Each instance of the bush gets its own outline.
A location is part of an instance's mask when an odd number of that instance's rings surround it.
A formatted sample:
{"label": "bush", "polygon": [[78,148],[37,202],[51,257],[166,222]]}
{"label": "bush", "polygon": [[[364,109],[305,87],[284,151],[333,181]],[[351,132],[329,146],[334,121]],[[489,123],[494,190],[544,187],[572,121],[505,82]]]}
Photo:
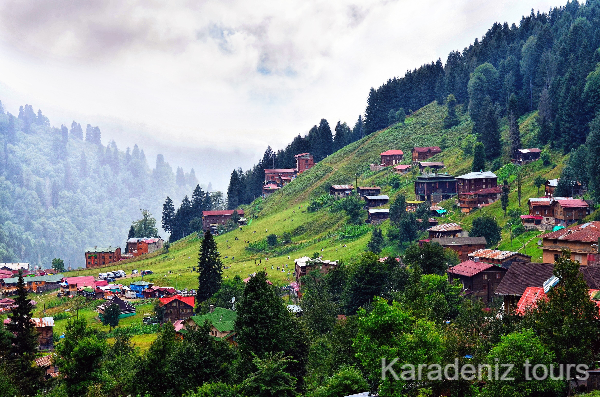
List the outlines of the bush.
{"label": "bush", "polygon": [[274,234],[269,234],[267,237],[267,244],[271,247],[273,247],[277,245],[278,241],[277,236]]}

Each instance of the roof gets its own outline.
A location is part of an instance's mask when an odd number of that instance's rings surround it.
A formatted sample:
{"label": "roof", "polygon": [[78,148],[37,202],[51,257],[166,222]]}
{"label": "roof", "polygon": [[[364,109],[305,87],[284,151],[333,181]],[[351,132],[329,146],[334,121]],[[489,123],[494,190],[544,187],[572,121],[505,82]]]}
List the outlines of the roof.
{"label": "roof", "polygon": [[0,268],[6,267],[7,268],[13,270],[18,270],[20,269],[29,270],[29,263],[0,263]]}
{"label": "roof", "polygon": [[195,303],[195,297],[193,296],[184,297],[180,295],[174,295],[174,296],[166,298],[160,298],[161,305],[165,305],[173,301],[174,300],[178,300],[192,307],[194,307]]}
{"label": "roof", "polygon": [[52,363],[52,354],[50,354],[45,356],[39,357],[34,360],[37,366],[40,367],[49,367]]}
{"label": "roof", "polygon": [[527,153],[539,153],[542,151],[538,148],[530,148],[526,149],[518,149],[519,152],[524,154]]}
{"label": "roof", "polygon": [[452,246],[475,245],[487,245],[486,237],[447,237],[445,238],[433,238],[429,241],[432,243],[437,243],[443,246]]}
{"label": "roof", "polygon": [[95,280],[93,276],[78,276],[76,277],[68,277],[64,279],[65,282],[70,285],[75,285],[78,287],[82,287],[89,286],[94,287],[95,285]]}
{"label": "roof", "polygon": [[361,190],[379,190],[382,188],[378,186],[363,187],[359,186],[358,189]]}
{"label": "roof", "polygon": [[543,220],[543,216],[525,215],[521,215],[520,218],[523,219]]}
{"label": "roof", "polygon": [[551,187],[556,187],[558,184],[559,178],[555,179],[547,180],[546,183],[548,185]]}
{"label": "roof", "polygon": [[352,190],[354,188],[353,185],[332,185],[331,188],[337,190]]}
{"label": "roof", "polygon": [[535,308],[539,299],[547,299],[546,295],[543,288],[539,287],[527,287],[524,292],[519,301],[516,308],[516,312],[519,314],[525,314],[527,310]]}
{"label": "roof", "polygon": [[367,194],[366,198],[370,200],[389,200],[389,196],[385,195],[368,196]]}
{"label": "roof", "polygon": [[304,156],[310,156],[310,153],[300,153],[302,154],[298,154],[294,156],[296,158]]}
{"label": "roof", "polygon": [[135,281],[130,283],[130,287],[131,285],[140,286],[146,286],[154,284],[146,281]]}
{"label": "roof", "polygon": [[496,289],[495,293],[499,295],[506,295],[521,296],[527,288],[532,286],[541,288],[544,282],[550,278],[553,274],[553,264],[539,263],[515,262],[510,267]]}
{"label": "roof", "polygon": [[305,257],[298,258],[294,260],[295,264],[296,265],[302,267],[313,264],[331,264],[336,265],[338,261],[324,260],[320,258],[313,259],[307,256],[303,256]]}
{"label": "roof", "polygon": [[447,271],[448,273],[462,276],[471,277],[481,272],[494,267],[501,268],[494,265],[481,262],[477,262],[470,260],[468,260],[448,269]]}
{"label": "roof", "polygon": [[221,210],[203,211],[202,214],[204,216],[212,216],[227,215],[232,216],[234,211],[237,211],[238,215],[242,215],[244,214],[244,210],[240,209],[236,210]]}
{"label": "roof", "polygon": [[576,225],[568,228],[562,229],[545,234],[540,237],[543,239],[586,242],[593,243],[597,242],[600,237],[600,221],[593,221],[595,222],[590,222],[580,225]]}
{"label": "roof", "polygon": [[414,146],[413,151],[421,153],[430,152],[440,153],[442,150],[441,151],[440,147],[434,146],[432,147],[415,147]]}
{"label": "roof", "polygon": [[439,166],[444,167],[444,163],[442,162],[419,162],[419,165],[423,167],[432,167]]}
{"label": "roof", "polygon": [[507,259],[515,255],[524,255],[517,252],[488,249],[481,249],[471,253],[467,255],[470,257],[476,257],[486,259],[493,259],[502,260]]}
{"label": "roof", "polygon": [[112,296],[112,297],[106,300],[103,304],[99,305],[97,309],[100,311],[104,311],[107,307],[113,304],[118,304],[121,314],[130,313],[135,313],[136,311],[135,307],[129,303],[116,296]]}
{"label": "roof", "polygon": [[52,317],[44,317],[42,318],[32,318],[31,320],[36,325],[34,326],[39,328],[46,327],[53,327],[54,325],[54,318]]}
{"label": "roof", "polygon": [[383,151],[380,155],[382,156],[395,155],[403,155],[403,151],[401,150],[388,150],[384,152]]}
{"label": "roof", "polygon": [[445,223],[447,224],[442,224],[434,226],[426,230],[435,232],[448,231],[461,231],[463,230],[461,226],[459,224],[455,223]]}
{"label": "roof", "polygon": [[554,201],[558,202],[561,207],[566,208],[588,208],[589,206],[587,202],[581,199],[558,199],[558,198]]}
{"label": "roof", "polygon": [[370,209],[368,210],[369,214],[382,213],[389,213],[389,209]]}
{"label": "roof", "polygon": [[459,176],[455,177],[458,179],[468,179],[497,178],[497,175],[490,171],[484,171],[482,172],[472,172]]}
{"label": "roof", "polygon": [[118,249],[120,249],[120,247],[115,247],[109,246],[107,247],[95,247],[86,249],[86,254],[89,253],[109,253],[114,252]]}
{"label": "roof", "polygon": [[293,169],[265,169],[265,174],[269,174],[290,173],[295,173],[296,171],[296,170],[292,168]]}
{"label": "roof", "polygon": [[131,238],[127,240],[127,243],[131,243],[144,242],[149,244],[157,242],[163,239],[158,238],[150,238],[145,237],[141,238]]}
{"label": "roof", "polygon": [[197,316],[192,316],[191,318],[195,323],[199,325],[203,325],[206,320],[215,328],[220,332],[229,332],[234,330],[234,326],[237,315],[235,311],[219,307],[215,307],[212,313],[208,313],[203,315]]}
{"label": "roof", "polygon": [[[63,277],[63,274],[51,275],[49,274],[44,276],[24,277],[24,283],[38,282],[57,283],[61,281]],[[18,277],[11,277],[9,278],[4,278],[3,281],[6,284],[16,284],[18,281]]]}
{"label": "roof", "polygon": [[428,181],[426,182],[444,181],[451,182],[456,180],[457,179],[453,176],[448,174],[430,173],[428,174],[424,174],[417,176],[417,182],[421,182]]}
{"label": "roof", "polygon": [[411,168],[411,165],[398,165],[394,167],[394,169],[399,170],[406,170]]}

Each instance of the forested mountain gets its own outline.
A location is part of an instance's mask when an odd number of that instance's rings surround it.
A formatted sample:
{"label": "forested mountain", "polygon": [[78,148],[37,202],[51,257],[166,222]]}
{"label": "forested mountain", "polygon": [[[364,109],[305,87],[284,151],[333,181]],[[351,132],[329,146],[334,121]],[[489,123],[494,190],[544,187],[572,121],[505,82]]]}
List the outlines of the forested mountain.
{"label": "forested mountain", "polygon": [[[393,116],[400,110],[409,114],[436,100],[441,105],[452,94],[457,103],[467,105],[473,125],[473,132],[485,146],[486,157],[491,160],[500,155],[498,124],[504,116],[514,128],[519,117],[526,113],[537,110],[540,129],[537,144],[542,146],[547,144],[566,153],[585,143],[589,130],[589,125],[600,107],[600,0],[590,0],[583,4],[573,1],[544,13],[536,12],[522,18],[519,24],[495,23],[481,39],[477,39],[462,51],[453,51],[448,55],[445,65],[439,60],[406,72],[402,78],[394,77],[378,88],[370,88],[364,119],[364,134],[369,134],[386,127],[397,120]],[[286,150],[274,154],[269,147],[261,162],[252,169],[243,173],[239,170],[233,172],[229,193],[234,197],[245,197],[231,203],[229,207],[248,202],[258,196],[263,168],[270,168],[275,156],[275,167],[292,166],[293,155],[300,153],[308,147],[298,145],[302,140],[309,141],[317,127],[313,127],[307,138],[296,137]],[[511,131],[511,151],[520,145],[518,131]],[[566,175],[575,178],[576,170],[566,169]],[[345,141],[337,138],[337,128],[333,144]],[[350,141],[357,140],[355,127]],[[244,196],[236,191],[247,191]],[[317,153],[317,149],[311,146],[311,150]]]}
{"label": "forested mountain", "polygon": [[21,107],[17,117],[4,110],[0,103],[0,262],[19,261],[50,268],[52,258],[62,258],[67,266],[78,267],[84,264],[84,249],[92,247],[119,246],[123,248],[132,221],[141,218],[140,209],[147,209],[159,220],[166,195],[172,197],[177,203],[198,184],[193,168],[188,174],[179,167],[175,172],[161,154],[157,156],[154,168],[150,169],[143,150],[136,145],[122,152],[113,140],[106,145],[102,145],[100,127],[88,125],[84,128],[75,121],[69,126],[51,127],[50,122],[39,110],[36,115],[31,105]]}

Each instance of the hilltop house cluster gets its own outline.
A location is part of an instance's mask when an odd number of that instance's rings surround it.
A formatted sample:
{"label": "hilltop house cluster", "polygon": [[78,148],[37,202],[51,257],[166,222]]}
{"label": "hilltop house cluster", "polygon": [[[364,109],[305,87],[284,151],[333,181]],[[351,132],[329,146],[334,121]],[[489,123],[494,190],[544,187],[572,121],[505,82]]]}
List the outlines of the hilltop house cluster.
{"label": "hilltop house cluster", "polygon": [[85,262],[86,268],[93,268],[102,267],[112,263],[118,262],[122,260],[129,259],[140,256],[144,254],[152,253],[163,248],[165,242],[160,238],[129,238],[126,243],[126,252],[123,254],[120,247],[96,247],[85,250]]}
{"label": "hilltop house cluster", "polygon": [[288,169],[265,169],[265,177],[262,192],[264,197],[266,197],[282,188],[284,186],[289,183],[299,175],[314,166],[314,159],[312,154],[308,153],[303,153],[295,155],[296,167]]}

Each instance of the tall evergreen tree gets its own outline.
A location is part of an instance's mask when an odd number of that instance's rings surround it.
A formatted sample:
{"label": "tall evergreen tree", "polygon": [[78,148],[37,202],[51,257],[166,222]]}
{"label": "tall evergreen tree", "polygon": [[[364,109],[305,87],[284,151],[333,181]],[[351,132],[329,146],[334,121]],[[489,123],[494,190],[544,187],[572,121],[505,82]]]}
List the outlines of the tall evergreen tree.
{"label": "tall evergreen tree", "polygon": [[493,159],[500,155],[501,151],[500,133],[498,123],[498,118],[495,107],[489,98],[485,98],[482,113],[482,117],[477,124],[477,131],[480,140],[483,144],[485,148],[485,157],[489,160]]}
{"label": "tall evergreen tree", "polygon": [[17,286],[17,295],[12,312],[9,316],[10,321],[7,325],[7,330],[13,334],[12,343],[9,353],[8,361],[8,365],[12,373],[16,375],[13,380],[23,395],[34,395],[40,381],[41,373],[40,369],[33,364],[37,354],[38,340],[35,325],[32,320],[33,306],[30,299],[27,296],[27,292],[22,272],[23,271],[19,271]]}
{"label": "tall evergreen tree", "polygon": [[167,197],[163,205],[162,220],[161,224],[163,229],[169,233],[173,233],[172,232],[174,228],[175,216],[175,210],[173,202],[171,198],[167,196]]}
{"label": "tall evergreen tree", "polygon": [[589,180],[589,187],[597,203],[600,202],[600,156],[597,154],[600,153],[600,112],[590,124],[590,132],[586,140],[586,144],[588,151],[587,163]]}
{"label": "tall evergreen tree", "polygon": [[79,140],[83,140],[83,132],[82,128],[80,124],[73,121],[71,125],[70,133],[71,139]]}
{"label": "tall evergreen tree", "polygon": [[444,119],[444,128],[447,129],[451,128],[459,124],[459,120],[456,111],[456,100],[454,94],[449,94],[446,101],[447,109],[447,114]]}
{"label": "tall evergreen tree", "polygon": [[474,146],[474,156],[471,169],[475,172],[484,171],[485,169],[485,150],[484,146],[481,142],[477,142]]}
{"label": "tall evergreen tree", "polygon": [[228,209],[234,209],[238,207],[240,203],[240,199],[239,194],[241,184],[239,175],[237,170],[234,169],[231,174],[230,180],[227,192],[227,205]]}
{"label": "tall evergreen tree", "polygon": [[516,158],[517,152],[521,147],[521,140],[518,121],[518,102],[517,98],[515,94],[511,94],[509,101],[508,110],[509,132],[509,136],[510,152],[511,158]]}
{"label": "tall evergreen tree", "polygon": [[215,294],[220,289],[222,278],[222,269],[223,265],[220,259],[220,255],[217,248],[217,245],[210,231],[206,231],[200,247],[198,266],[198,280],[199,284],[196,297],[198,310],[201,303],[207,300]]}

